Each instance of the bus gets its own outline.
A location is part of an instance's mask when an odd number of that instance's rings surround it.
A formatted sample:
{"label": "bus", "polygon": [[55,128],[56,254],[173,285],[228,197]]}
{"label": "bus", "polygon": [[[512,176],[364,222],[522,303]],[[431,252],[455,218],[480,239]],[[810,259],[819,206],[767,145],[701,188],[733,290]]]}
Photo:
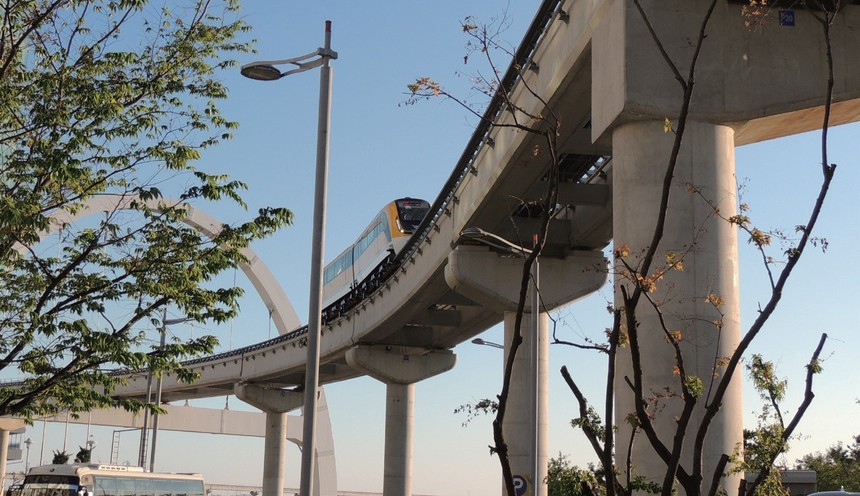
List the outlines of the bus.
{"label": "bus", "polygon": [[147,473],[140,467],[88,464],[77,464],[47,465],[32,468],[28,471],[18,494],[22,496],[205,496],[204,480],[200,474],[188,473]]}

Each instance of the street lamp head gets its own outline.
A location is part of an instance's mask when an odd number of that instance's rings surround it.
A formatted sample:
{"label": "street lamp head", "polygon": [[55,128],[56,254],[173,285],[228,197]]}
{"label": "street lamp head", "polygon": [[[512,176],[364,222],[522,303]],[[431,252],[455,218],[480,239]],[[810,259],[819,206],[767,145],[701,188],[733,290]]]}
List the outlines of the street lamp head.
{"label": "street lamp head", "polygon": [[513,243],[498,235],[473,226],[463,229],[460,233],[460,237],[477,241],[489,246],[506,252],[525,255],[531,254],[532,250]]}
{"label": "street lamp head", "polygon": [[460,236],[468,238],[481,238],[486,236],[488,234],[483,229],[476,227],[467,227],[461,231]]}
{"label": "street lamp head", "polygon": [[487,341],[481,338],[475,338],[470,342],[477,345],[481,345],[502,349],[504,349],[504,346],[498,343]]}
{"label": "street lamp head", "polygon": [[173,325],[193,321],[196,319],[189,317],[182,317],[184,318],[168,319],[163,319],[162,324],[164,327]]}
{"label": "street lamp head", "polygon": [[283,75],[280,70],[269,64],[252,63],[242,66],[240,71],[243,76],[251,79],[263,81],[272,81],[280,79]]}

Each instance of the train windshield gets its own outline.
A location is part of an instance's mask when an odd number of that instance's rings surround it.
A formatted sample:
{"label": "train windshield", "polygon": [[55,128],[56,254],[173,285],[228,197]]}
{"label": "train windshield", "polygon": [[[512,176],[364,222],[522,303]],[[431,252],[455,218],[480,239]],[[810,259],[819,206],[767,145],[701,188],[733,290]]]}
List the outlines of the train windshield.
{"label": "train windshield", "polygon": [[428,212],[430,207],[428,201],[407,198],[396,201],[400,229],[405,233],[410,233],[416,230]]}

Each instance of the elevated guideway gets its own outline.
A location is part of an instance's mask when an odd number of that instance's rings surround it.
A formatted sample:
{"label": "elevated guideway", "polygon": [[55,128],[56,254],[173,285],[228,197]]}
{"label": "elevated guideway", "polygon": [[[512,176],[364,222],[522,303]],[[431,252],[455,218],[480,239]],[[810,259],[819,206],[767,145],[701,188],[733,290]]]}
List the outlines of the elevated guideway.
{"label": "elevated guideway", "polygon": [[[507,342],[523,263],[459,236],[468,227],[498,234],[520,246],[529,246],[538,220],[519,214],[521,205],[541,200],[546,188],[547,162],[540,137],[508,127],[518,107],[535,116],[551,111],[562,119],[557,145],[562,156],[559,214],[553,219],[541,261],[541,308],[525,308],[539,315],[524,350],[536,352],[536,392],[515,381],[518,421],[535,429],[508,429],[514,469],[540,495],[542,475],[530,469],[546,465],[546,425],[537,412],[546,411],[546,312],[599,288],[609,274],[603,250],[611,240],[645,251],[653,236],[673,134],[664,132],[664,121],[677,119],[682,109],[678,77],[667,64],[649,32],[652,27],[682,76],[688,70],[702,16],[710,3],[703,0],[642,0],[650,21],[647,25],[632,2],[621,0],[545,0],[502,81],[515,105],[509,109],[500,97],[493,100],[423,224],[396,259],[396,272],[351,310],[325,324],[320,344],[320,382],[326,384],[366,374],[386,382],[389,405],[404,404],[406,409],[386,411],[385,494],[411,494],[411,383],[454,366],[453,347],[504,319]],[[740,331],[736,228],[715,218],[712,207],[686,192],[692,184],[728,218],[737,212],[734,146],[815,129],[822,123],[826,67],[821,29],[811,12],[790,11],[792,22],[759,32],[745,27],[739,1],[717,0],[697,67],[693,97],[672,183],[671,200],[658,259],[672,251],[685,253],[684,272],[671,273],[653,296],[673,328],[683,329],[683,349],[696,377],[720,376],[713,359],[738,347]],[[186,363],[201,378],[190,386],[168,376],[163,383],[163,401],[231,394],[237,386],[255,394],[273,390],[288,398],[305,383],[305,329],[296,329],[268,342]],[[841,72],[835,87],[830,126],[860,120],[860,65],[853,63],[860,36],[860,6],[851,1],[831,23],[834,61]],[[721,412],[709,432],[702,464],[707,472],[741,440],[740,381],[733,381],[723,399]],[[641,342],[649,390],[674,386],[674,354],[658,331]],[[646,443],[636,443],[631,456],[640,475],[658,478],[666,464]],[[633,409],[626,383],[616,388],[618,439],[630,439],[623,417]],[[138,373],[116,392],[123,397],[145,397],[147,376]],[[678,412],[672,405],[660,414],[659,435],[671,437]],[[619,382],[632,375],[630,359],[621,349],[616,372]],[[660,329],[655,311],[645,309],[636,316],[643,328]],[[698,295],[718,294],[725,303],[719,314]],[[725,490],[738,488],[738,475],[721,480]],[[615,459],[628,459],[620,443]],[[531,394],[538,405],[523,402]]]}
{"label": "elevated guideway", "polygon": [[[637,325],[652,331],[640,343],[647,391],[676,387],[675,354],[660,331],[662,323],[682,331],[686,370],[693,377],[730,377],[713,360],[738,348],[740,342],[737,229],[714,216],[714,205],[728,219],[737,213],[734,146],[820,128],[824,115],[824,91],[827,86],[826,45],[817,13],[797,10],[788,1],[767,29],[748,29],[739,0],[716,0],[701,46],[699,31],[711,0],[642,0],[647,24],[634,2],[622,0],[544,0],[501,83],[514,105],[495,97],[421,227],[397,258],[396,272],[348,313],[326,323],[320,343],[322,384],[367,374],[387,384],[385,494],[410,494],[413,384],[454,366],[453,346],[504,320],[507,344],[511,339],[522,264],[483,245],[471,245],[459,235],[465,228],[479,228],[526,247],[537,229],[537,219],[516,215],[522,205],[541,200],[546,189],[547,162],[541,137],[509,126],[520,108],[527,114],[560,116],[557,145],[561,157],[560,212],[552,221],[541,260],[540,308],[526,307],[526,314],[540,313],[524,337],[524,355],[533,357],[533,366],[518,353],[511,386],[511,413],[504,424],[512,469],[533,494],[543,495],[548,439],[546,424],[547,311],[594,291],[604,283],[609,272],[602,251],[611,240],[645,254],[656,232],[669,156],[678,149],[657,261],[684,252],[684,271],[671,271],[651,298],[662,306],[637,312]],[[165,380],[165,400],[228,394],[237,382],[289,394],[305,383],[304,329],[258,345],[187,364],[202,377],[193,386]],[[860,71],[853,48],[860,43],[860,5],[848,1],[829,26],[837,77],[828,124],[835,125],[860,120]],[[740,380],[726,385],[703,449],[701,466],[685,468],[714,473],[722,457],[743,440]],[[625,381],[634,375],[628,349],[621,349],[616,364],[615,410],[618,439],[632,438],[626,420],[636,401]],[[637,473],[660,481],[668,463],[647,443],[629,443]],[[671,439],[682,409],[679,401],[663,410],[655,426],[662,438]],[[675,122],[684,109],[683,87],[694,87],[684,133],[665,133],[665,121]],[[146,376],[133,376],[119,394],[141,398],[146,390]],[[724,303],[719,311],[703,303],[707,294],[718,294]],[[739,487],[739,474],[720,479],[726,491]],[[689,428],[695,430],[706,414],[700,403]],[[617,445],[615,459],[628,459],[627,444]],[[686,81],[695,54],[699,54],[694,79]],[[628,282],[616,275],[616,288]],[[616,305],[623,300],[617,288]],[[691,185],[702,198],[690,194]]]}
{"label": "elevated guideway", "polygon": [[[358,345],[371,346],[401,356],[443,353],[503,320],[501,313],[452,290],[444,278],[449,255],[461,243],[460,232],[467,227],[477,227],[503,236],[519,244],[528,244],[537,228],[538,219],[512,216],[524,202],[539,201],[545,193],[546,158],[534,155],[535,146],[544,146],[536,136],[481,122],[423,225],[397,259],[400,268],[379,288],[348,313],[323,327],[320,378],[322,384],[345,380],[365,373],[346,364],[346,351]],[[578,18],[591,22],[559,21],[561,2],[544,2],[516,56],[525,65],[531,62],[536,69],[525,73],[530,86],[565,116],[560,146],[565,156],[563,183],[559,203],[566,206],[555,221],[541,263],[575,257],[596,269],[582,275],[590,287],[599,287],[605,279],[605,261],[601,251],[611,239],[610,176],[609,147],[590,143],[590,86],[591,72],[589,41],[605,9],[604,2],[577,2]],[[191,386],[166,376],[163,385],[163,401],[230,394],[237,382],[248,382],[270,387],[293,388],[303,385],[306,353],[303,328],[270,341],[188,363],[188,367],[202,377]],[[505,79],[524,108],[537,114],[543,107],[519,82],[517,71],[510,69]],[[118,395],[142,398],[146,392],[147,374],[131,376],[128,385],[116,391]],[[493,100],[485,119],[510,119],[500,100]],[[490,251],[481,245],[472,250]]]}
{"label": "elevated guideway", "polygon": [[[562,118],[558,145],[563,158],[559,203],[565,207],[553,222],[541,262],[575,258],[598,269],[606,266],[601,251],[613,237],[612,206],[612,130],[623,124],[676,117],[680,109],[676,82],[669,70],[655,70],[662,61],[645,29],[636,25],[638,13],[622,0],[544,0],[503,79],[517,105],[537,115],[549,108]],[[544,145],[539,136],[488,123],[511,123],[511,114],[500,98],[494,98],[421,227],[395,262],[400,265],[395,274],[351,311],[324,326],[321,342],[320,383],[332,383],[365,374],[346,364],[346,351],[358,345],[374,346],[403,356],[447,350],[502,321],[502,312],[450,288],[444,277],[450,254],[465,242],[459,232],[470,226],[500,235],[519,245],[529,245],[538,220],[514,215],[521,204],[540,200],[545,192],[546,158],[534,152]],[[745,28],[740,11],[742,2],[719,0],[710,26],[727,35],[711,39],[703,54],[691,120],[726,123],[733,131],[735,146],[816,129],[822,120],[821,80],[803,75],[823,72],[820,35],[812,29],[780,31],[768,37]],[[168,376],[164,382],[164,401],[231,394],[235,382],[246,382],[283,388],[300,387],[304,382],[304,327],[255,345],[190,362],[188,366],[202,377],[190,386]],[[831,125],[860,120],[860,85],[853,85],[860,75],[851,53],[836,50],[836,64],[847,74],[837,82]],[[683,20],[691,33],[674,34],[687,41],[702,13],[701,2],[682,2],[676,7],[660,3],[653,16],[659,28]],[[117,394],[142,398],[146,390],[146,374],[138,374]],[[846,5],[836,27],[857,24],[859,6]],[[834,28],[834,46],[851,46],[851,32]],[[603,282],[596,271],[581,273],[579,283],[588,286]],[[671,45],[671,54],[679,59],[689,54],[689,41]],[[770,66],[767,61],[791,54],[790,63]],[[792,91],[773,91],[773,81],[785,81]],[[637,57],[638,50],[650,57]]]}

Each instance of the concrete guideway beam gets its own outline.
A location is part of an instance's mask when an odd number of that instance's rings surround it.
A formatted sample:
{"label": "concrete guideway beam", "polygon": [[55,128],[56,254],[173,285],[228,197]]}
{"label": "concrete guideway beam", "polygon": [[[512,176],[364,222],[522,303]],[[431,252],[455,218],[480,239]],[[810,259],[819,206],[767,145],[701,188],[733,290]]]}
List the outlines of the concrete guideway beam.
{"label": "concrete guideway beam", "polygon": [[[216,434],[265,438],[264,420],[265,414],[261,412],[208,408],[178,405],[162,404],[161,408],[167,412],[159,417],[159,431],[169,431]],[[92,410],[79,418],[67,417],[65,412],[49,417],[43,417],[38,420],[55,423],[85,424],[127,428],[143,428],[143,416],[120,408]],[[299,415],[291,415],[292,420],[299,420]],[[288,437],[293,434],[288,431]],[[287,424],[292,426],[294,421]]]}
{"label": "concrete guideway beam", "polygon": [[[670,387],[675,396],[661,400],[660,414],[653,420],[663,443],[671,446],[681,408],[674,350],[666,341],[660,323],[661,317],[666,320],[670,332],[679,331],[684,339],[680,342],[687,374],[700,378],[706,388],[712,384],[711,377],[723,378],[721,358],[729,356],[737,347],[740,338],[737,228],[714,215],[714,207],[727,219],[737,213],[733,131],[729,126],[688,122],[673,181],[664,233],[652,271],[665,270],[670,253],[683,262],[683,270],[668,270],[649,297],[659,305],[661,315],[644,300],[637,309],[645,398]],[[614,195],[614,238],[616,247],[628,246],[630,255],[624,259],[632,266],[638,265],[641,255],[651,242],[658,214],[664,177],[674,140],[674,134],[664,132],[662,120],[622,124],[613,131]],[[710,426],[704,453],[704,476],[708,482],[722,453],[730,454],[742,442],[742,414],[741,377],[735,377],[722,403],[721,412]],[[628,347],[619,348],[615,383],[617,440],[616,459],[625,460],[631,432],[625,417],[635,409],[634,398],[624,380],[633,374]],[[636,442],[631,453],[636,474],[660,481],[667,468],[647,442]],[[622,305],[619,285],[632,286],[622,275],[626,272],[619,261],[616,272],[616,306]],[[699,421],[693,420],[681,460],[692,460],[690,449]],[[725,477],[721,485],[728,493],[737,489],[740,478],[738,474]],[[710,394],[706,389],[694,418],[699,419]],[[719,306],[712,304],[711,294],[723,301]]]}
{"label": "concrete guideway beam", "polygon": [[[499,254],[484,246],[459,245],[449,256],[445,271],[446,282],[454,290],[472,300],[498,312],[515,311],[519,296],[523,265],[523,258]],[[551,310],[593,293],[603,286],[608,277],[607,262],[601,251],[575,251],[563,259],[549,258],[540,258],[540,298],[543,311]],[[530,299],[527,298],[525,312],[531,312]]]}
{"label": "concrete guideway beam", "polygon": [[431,350],[409,347],[375,347],[359,345],[347,351],[346,356],[347,364],[386,384],[386,408],[383,496],[412,496],[412,466],[415,383],[450,370],[456,364],[456,355],[449,350]]}
{"label": "concrete guideway beam", "polygon": [[[696,69],[696,85],[689,116],[698,121],[730,124],[736,131],[735,140],[740,145],[812,130],[819,127],[823,117],[823,91],[827,75],[824,40],[815,11],[799,8],[793,11],[796,22],[786,26],[774,19],[755,29],[747,27],[741,11],[744,2],[718,2],[708,26],[708,31]],[[631,2],[608,0],[603,2],[608,8],[592,38],[593,100],[592,136],[595,142],[611,137],[612,130],[617,124],[634,120],[676,118],[681,108],[681,91],[635,5]],[[830,27],[834,63],[838,72],[835,83],[831,125],[857,121],[860,117],[860,64],[856,64],[856,48],[860,42],[860,5],[844,5]],[[681,74],[687,74],[698,34],[708,2],[701,0],[647,0],[642,3],[650,23]]]}

